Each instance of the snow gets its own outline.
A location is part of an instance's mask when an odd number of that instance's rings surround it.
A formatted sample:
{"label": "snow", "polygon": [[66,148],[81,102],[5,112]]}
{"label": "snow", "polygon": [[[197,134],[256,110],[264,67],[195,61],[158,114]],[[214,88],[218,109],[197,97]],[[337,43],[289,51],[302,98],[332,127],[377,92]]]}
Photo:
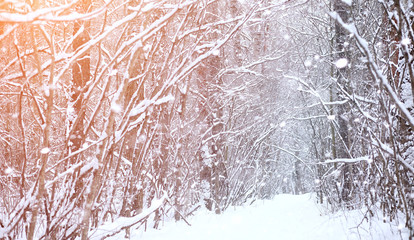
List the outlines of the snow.
{"label": "snow", "polygon": [[40,153],[43,154],[48,154],[50,151],[50,149],[46,147],[46,148],[41,149]]}
{"label": "snow", "polygon": [[136,116],[144,112],[152,103],[152,101],[146,99],[142,101],[139,104],[131,110],[129,116],[132,117]]}
{"label": "snow", "polygon": [[414,127],[414,118],[404,104],[399,98],[393,88],[388,81],[388,80],[384,75],[379,69],[379,67],[374,60],[374,58],[369,48],[368,42],[358,34],[358,32],[354,24],[345,24],[338,14],[338,13],[334,12],[330,12],[330,16],[334,19],[354,37],[358,45],[361,49],[361,51],[365,54],[367,59],[370,66],[370,70],[373,75],[377,81],[381,82],[393,101],[406,119],[411,127]]}
{"label": "snow", "polygon": [[365,161],[369,163],[371,163],[373,162],[372,158],[371,158],[367,156],[361,156],[363,157],[351,158],[340,158],[328,160],[327,160],[323,163],[354,163],[358,162]]}
{"label": "snow", "polygon": [[305,67],[311,67],[312,65],[312,61],[310,60],[306,60],[304,63]]}
{"label": "snow", "polygon": [[407,46],[411,44],[411,40],[408,38],[404,38],[403,40],[402,38],[401,44],[405,46]]}
{"label": "snow", "polygon": [[336,67],[339,69],[345,68],[348,64],[348,60],[345,58],[342,58],[338,59],[335,63]]}
{"label": "snow", "polygon": [[212,159],[214,156],[215,155],[211,155],[208,147],[205,143],[201,148],[201,149],[203,160],[204,165],[207,166],[211,167],[212,165]]}
{"label": "snow", "polygon": [[119,104],[115,102],[112,102],[111,107],[111,111],[115,113],[119,113],[122,112],[122,106]]}
{"label": "snow", "polygon": [[44,86],[44,95],[47,97],[51,96],[50,95],[50,87],[48,86]]}
{"label": "snow", "polygon": [[406,81],[401,84],[401,99],[404,105],[407,109],[411,108],[414,106],[413,101],[411,85],[411,83]]}
{"label": "snow", "polygon": [[213,51],[212,54],[212,55],[217,56],[221,55],[220,54],[220,49],[217,49]]}
{"label": "snow", "polygon": [[335,120],[335,115],[329,115],[328,114],[327,119],[332,121]]}
{"label": "snow", "polygon": [[165,193],[164,196],[154,201],[153,202],[150,207],[146,209],[141,213],[133,217],[122,217],[118,218],[115,222],[109,222],[99,227],[93,231],[90,232],[89,237],[90,240],[97,240],[104,239],[108,236],[110,236],[112,232],[116,232],[120,231],[125,228],[132,226],[139,222],[146,217],[159,208],[163,204],[167,197]]}
{"label": "snow", "polygon": [[155,105],[159,105],[172,101],[174,101],[175,97],[170,94],[171,95],[168,95],[160,99],[155,102]]}
{"label": "snow", "polygon": [[9,174],[13,173],[13,169],[9,167],[4,171],[6,173],[4,174]]}
{"label": "snow", "polygon": [[109,74],[109,76],[117,76],[115,75],[119,72],[118,71],[117,69],[112,69]]}
{"label": "snow", "polygon": [[[361,210],[355,210],[347,212],[325,213],[322,206],[315,203],[315,194],[306,194],[302,195],[278,195],[272,200],[257,200],[253,204],[239,207],[231,207],[220,216],[206,210],[197,211],[195,216],[187,218],[191,226],[182,221],[177,222],[168,221],[161,225],[161,230],[149,228],[145,233],[142,229],[134,230],[131,234],[131,239],[158,240],[190,240],[194,239],[201,240],[225,240],[229,239],[246,240],[259,239],[266,240],[270,239],[287,240],[318,240],[345,239],[349,240],[356,239],[374,239],[379,240],[408,239],[407,230],[399,223],[384,223],[381,216],[375,217],[374,221],[370,224],[362,220],[365,212]],[[126,233],[122,232],[107,239],[124,239]]]}
{"label": "snow", "polygon": [[89,171],[89,170],[94,169],[99,169],[99,163],[98,159],[94,158],[91,158],[87,164],[83,166],[80,170],[80,175],[82,175]]}

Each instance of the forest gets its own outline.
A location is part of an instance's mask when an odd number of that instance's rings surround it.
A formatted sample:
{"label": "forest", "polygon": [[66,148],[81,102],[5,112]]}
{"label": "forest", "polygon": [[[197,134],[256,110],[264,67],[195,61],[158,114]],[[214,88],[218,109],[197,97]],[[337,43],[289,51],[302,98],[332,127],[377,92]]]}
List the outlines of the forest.
{"label": "forest", "polygon": [[165,219],[187,222],[187,218],[202,208],[220,215],[229,208],[259,199],[270,199],[279,194],[315,193],[319,202],[333,212],[364,208],[366,222],[379,211],[387,221],[401,221],[414,239],[414,3],[409,0],[69,0],[0,0],[0,239],[90,239],[97,230],[116,225],[114,230],[106,231],[101,240],[122,232],[128,237],[132,228],[160,228]]}

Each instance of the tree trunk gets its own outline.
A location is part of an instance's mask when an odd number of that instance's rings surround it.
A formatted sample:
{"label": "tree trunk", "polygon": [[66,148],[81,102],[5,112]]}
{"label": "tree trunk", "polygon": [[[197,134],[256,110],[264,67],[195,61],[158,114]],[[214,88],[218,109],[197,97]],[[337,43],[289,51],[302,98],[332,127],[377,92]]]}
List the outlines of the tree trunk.
{"label": "tree trunk", "polygon": [[[337,158],[348,158],[350,157],[348,149],[349,149],[348,128],[348,121],[346,117],[347,112],[345,104],[342,104],[338,106],[337,118],[338,124],[339,130],[338,128],[340,139],[341,141],[337,143]],[[337,53],[336,55],[337,57],[336,62],[340,59],[348,59],[345,43],[347,34],[341,25],[337,21],[335,24],[335,48]],[[352,197],[351,195],[352,193],[352,165],[345,163],[343,170],[343,184],[341,192],[341,196],[342,200],[346,203],[350,201]],[[338,68],[336,74],[337,84],[341,87],[346,91],[347,90],[346,85],[347,85],[346,80],[348,76],[347,67],[337,66]],[[334,3],[334,10],[336,11],[343,21],[348,21],[347,4],[340,0],[336,0]],[[340,99],[342,95],[339,90],[337,93],[337,98]]]}
{"label": "tree trunk", "polygon": [[[72,91],[71,102],[73,109],[73,114],[70,118],[69,123],[73,130],[72,136],[70,136],[70,152],[74,152],[80,149],[84,140],[83,131],[83,127],[84,111],[82,111],[83,101],[83,94],[85,91],[84,87],[89,80],[91,75],[90,72],[90,53],[88,52],[75,62],[74,61],[72,68]],[[73,36],[76,36],[81,28],[84,27],[83,31],[73,40],[73,51],[77,51],[81,47],[90,40],[90,22],[87,20],[79,20],[74,22],[73,31]],[[77,11],[80,13],[86,13],[90,11],[91,5],[91,0],[82,0],[77,7]],[[74,163],[76,158],[73,158],[71,162]]]}

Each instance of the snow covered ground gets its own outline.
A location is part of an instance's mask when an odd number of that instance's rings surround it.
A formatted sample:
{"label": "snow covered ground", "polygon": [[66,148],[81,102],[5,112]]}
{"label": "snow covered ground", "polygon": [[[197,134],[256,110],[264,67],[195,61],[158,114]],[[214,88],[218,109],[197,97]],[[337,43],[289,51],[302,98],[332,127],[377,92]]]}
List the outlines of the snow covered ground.
{"label": "snow covered ground", "polygon": [[[207,211],[199,211],[192,217],[188,219],[192,226],[188,226],[185,222],[166,222],[161,226],[161,230],[149,229],[145,232],[138,230],[133,231],[130,239],[161,240],[250,240],[258,239],[263,240],[313,240],[372,239],[379,240],[408,239],[407,231],[402,225],[385,223],[381,220],[376,220],[369,224],[365,221],[361,222],[364,211],[358,210],[342,213],[329,214],[319,205],[315,204],[313,195],[278,195],[273,200],[257,201],[251,205],[227,209],[221,216]],[[109,239],[121,239],[126,234],[123,232]]]}

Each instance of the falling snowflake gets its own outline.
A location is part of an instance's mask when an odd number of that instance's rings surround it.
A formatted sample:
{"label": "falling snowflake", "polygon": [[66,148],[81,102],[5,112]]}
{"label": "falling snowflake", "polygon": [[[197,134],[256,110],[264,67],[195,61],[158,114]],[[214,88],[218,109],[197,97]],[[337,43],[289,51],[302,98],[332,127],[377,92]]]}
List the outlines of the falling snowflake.
{"label": "falling snowflake", "polygon": [[11,174],[13,171],[13,169],[9,167],[4,171],[6,175],[7,174]]}
{"label": "falling snowflake", "polygon": [[338,59],[335,64],[338,69],[340,69],[345,68],[348,64],[348,60],[345,58],[340,58],[342,59]]}
{"label": "falling snowflake", "polygon": [[47,154],[51,151],[50,150],[49,148],[45,148],[41,149],[41,152],[39,153],[43,154]]}

